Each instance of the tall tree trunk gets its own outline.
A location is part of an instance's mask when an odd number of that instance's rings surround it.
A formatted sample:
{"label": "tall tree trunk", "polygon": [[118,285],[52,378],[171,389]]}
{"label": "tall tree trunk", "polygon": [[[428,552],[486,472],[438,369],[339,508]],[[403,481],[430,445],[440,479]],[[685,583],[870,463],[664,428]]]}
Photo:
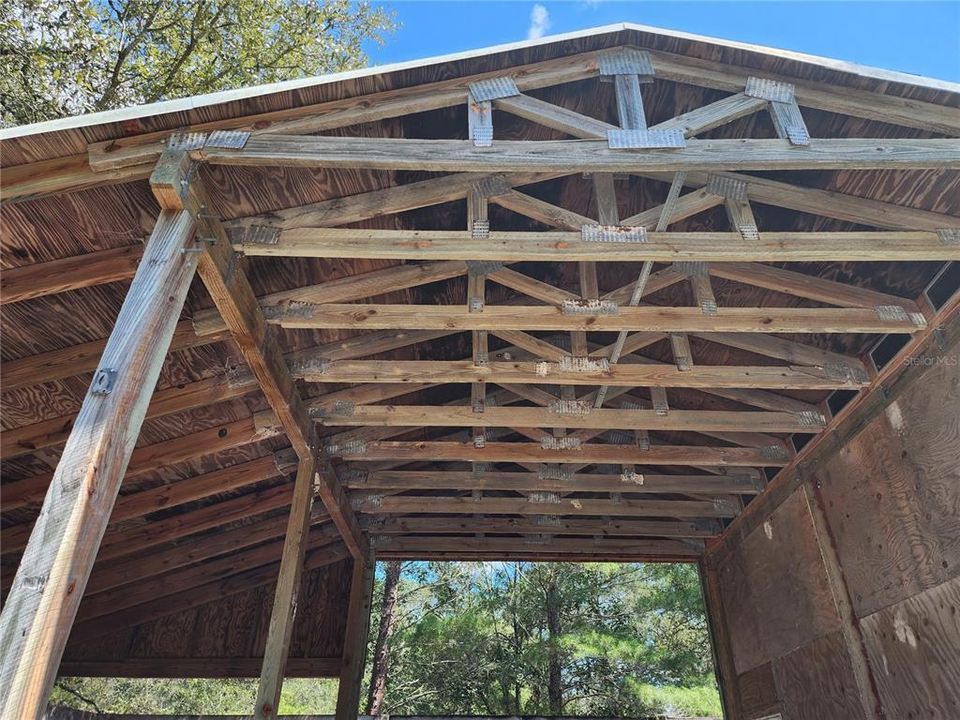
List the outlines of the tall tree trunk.
{"label": "tall tree trunk", "polygon": [[367,707],[367,715],[379,716],[382,712],[387,685],[390,648],[390,639],[396,624],[396,608],[401,568],[401,561],[390,561],[385,564],[386,572],[380,615],[380,622],[374,651]]}
{"label": "tall tree trunk", "polygon": [[546,590],[546,607],[548,638],[548,692],[549,710],[552,715],[560,715],[563,708],[562,694],[560,648],[561,623],[560,618],[560,595],[555,578],[551,578]]}

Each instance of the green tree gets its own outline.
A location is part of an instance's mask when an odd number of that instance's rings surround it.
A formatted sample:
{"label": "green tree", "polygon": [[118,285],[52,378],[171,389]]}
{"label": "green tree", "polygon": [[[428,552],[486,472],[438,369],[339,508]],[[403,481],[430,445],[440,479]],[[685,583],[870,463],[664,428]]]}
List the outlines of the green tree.
{"label": "green tree", "polygon": [[0,91],[3,125],[16,125],[72,115],[360,67],[368,62],[361,45],[368,40],[379,42],[395,27],[392,15],[364,0],[69,0],[7,0],[0,9]]}

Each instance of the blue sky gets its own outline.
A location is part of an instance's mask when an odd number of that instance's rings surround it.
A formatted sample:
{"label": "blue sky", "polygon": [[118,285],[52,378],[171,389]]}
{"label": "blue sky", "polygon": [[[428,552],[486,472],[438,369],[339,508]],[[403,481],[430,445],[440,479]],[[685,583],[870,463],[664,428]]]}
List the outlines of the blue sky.
{"label": "blue sky", "polygon": [[960,2],[778,2],[734,2],[579,0],[560,1],[540,0],[507,1],[404,0],[378,3],[394,10],[402,26],[383,46],[367,48],[373,64],[384,64],[523,40],[532,35],[549,35],[625,21],[785,49],[960,82]]}

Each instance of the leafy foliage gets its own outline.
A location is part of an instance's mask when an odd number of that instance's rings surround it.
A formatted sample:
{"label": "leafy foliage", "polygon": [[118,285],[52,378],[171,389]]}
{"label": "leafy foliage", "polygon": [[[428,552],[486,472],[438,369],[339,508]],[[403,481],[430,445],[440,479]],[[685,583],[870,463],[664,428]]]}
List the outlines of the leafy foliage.
{"label": "leafy foliage", "polygon": [[0,90],[3,125],[15,125],[82,113],[360,67],[367,63],[361,44],[366,40],[380,41],[395,26],[390,14],[364,0],[69,0],[9,0],[0,7]]}
{"label": "leafy foliage", "polygon": [[[679,564],[511,563],[404,563],[398,585],[383,712],[395,715],[482,715],[548,714],[622,716],[721,716],[696,566]],[[92,699],[103,712],[245,713],[254,705],[256,681],[202,681],[78,680],[62,681],[54,701],[90,709],[67,689]],[[283,685],[282,713],[331,713],[335,703],[335,681],[289,680]],[[369,638],[374,642],[382,619],[374,616]],[[378,573],[376,594],[383,596],[384,573]],[[382,606],[376,596],[372,607]],[[557,613],[551,623],[551,606]]]}

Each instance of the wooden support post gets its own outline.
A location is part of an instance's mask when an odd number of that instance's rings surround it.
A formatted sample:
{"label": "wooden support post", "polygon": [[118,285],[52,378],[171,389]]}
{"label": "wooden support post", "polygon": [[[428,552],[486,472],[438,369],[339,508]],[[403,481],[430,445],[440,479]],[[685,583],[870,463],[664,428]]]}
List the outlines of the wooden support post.
{"label": "wooden support post", "polygon": [[699,565],[705,613],[711,638],[716,678],[719,686],[725,717],[731,720],[738,720],[742,717],[737,684],[737,677],[733,658],[731,641],[724,612],[717,571],[709,561],[709,556],[707,560],[701,560]]}
{"label": "wooden support post", "polygon": [[59,462],[0,619],[0,700],[3,718],[30,718],[42,715],[75,616],[155,386],[197,264],[197,254],[190,251],[195,222],[187,212],[164,210],[160,215],[104,351],[100,364]]}
{"label": "wooden support post", "polygon": [[266,720],[277,716],[285,668],[295,619],[315,489],[316,461],[308,456],[299,463],[285,539],[262,667],[254,715],[257,720]]}
{"label": "wooden support post", "polygon": [[375,563],[371,556],[369,559],[355,559],[354,563],[344,644],[343,661],[340,679],[336,709],[335,720],[356,720],[359,713],[360,690],[362,675],[364,669],[369,625]]}

